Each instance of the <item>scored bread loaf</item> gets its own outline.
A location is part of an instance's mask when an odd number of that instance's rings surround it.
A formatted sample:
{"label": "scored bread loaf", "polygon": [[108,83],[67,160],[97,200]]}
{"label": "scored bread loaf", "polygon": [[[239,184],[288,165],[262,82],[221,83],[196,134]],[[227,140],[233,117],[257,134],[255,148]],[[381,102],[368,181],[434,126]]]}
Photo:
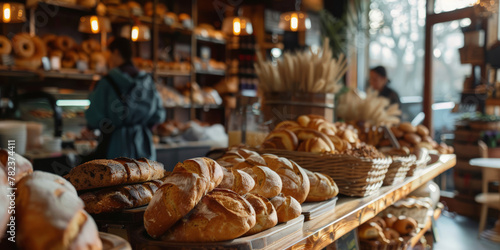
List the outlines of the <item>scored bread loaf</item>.
{"label": "scored bread loaf", "polygon": [[[13,156],[10,156],[9,152],[5,149],[0,149],[0,165],[4,170],[6,174],[14,169],[15,169],[15,175],[9,177],[13,177],[16,183],[20,181],[23,177],[33,172],[33,168],[31,162],[22,156],[16,153],[15,152]],[[9,166],[9,162],[11,162],[15,163],[15,167]],[[9,157],[13,158],[9,161]],[[11,167],[10,169],[8,168]]]}
{"label": "scored bread loaf", "polygon": [[278,218],[278,222],[280,223],[289,221],[295,218],[299,217],[302,212],[302,208],[298,201],[292,197],[290,196],[286,196],[282,193],[277,196],[273,197],[270,201],[272,203],[276,210]]}
{"label": "scored bread loaf", "polygon": [[157,238],[162,235],[176,222],[191,211],[202,198],[206,194],[212,190],[221,183],[223,176],[222,168],[218,163],[211,159],[207,158],[193,158],[177,164],[170,175],[166,178],[162,185],[155,193],[144,214],[144,225],[146,230],[151,237]]}
{"label": "scored bread loaf", "polygon": [[244,197],[252,206],[256,214],[256,223],[248,232],[244,234],[245,236],[252,235],[273,227],[278,223],[277,213],[274,207],[270,201],[264,197],[256,194],[246,194]]}
{"label": "scored bread loaf", "polygon": [[70,183],[61,177],[46,172],[36,171],[31,175],[28,175],[17,184],[16,211],[16,216],[17,244],[20,249],[102,249],[102,245],[95,222],[83,209],[84,205],[82,201],[78,198],[76,191]]}
{"label": "scored bread loaf", "polygon": [[247,200],[229,189],[218,189],[218,188],[205,195],[192,212],[174,225],[161,239],[167,241],[196,242],[209,242],[229,240],[236,238],[242,235],[252,228],[256,222],[256,217],[254,209]]}
{"label": "scored bread loaf", "polygon": [[265,162],[263,158],[256,152],[244,149],[236,148],[231,148],[221,157],[217,160],[220,165],[224,167],[230,167],[237,166],[238,169],[247,167],[260,166],[264,166]]}
{"label": "scored bread loaf", "polygon": [[269,168],[264,166],[257,166],[250,168],[246,168],[240,169],[249,174],[253,178],[255,182],[255,186],[250,192],[250,193],[262,195],[266,198],[271,198],[277,195],[281,192],[282,188],[282,182],[280,176],[275,172]]}
{"label": "scored bread loaf", "polygon": [[112,160],[100,159],[87,162],[72,169],[66,177],[73,185],[78,190],[82,190],[126,184],[138,183],[163,178],[165,174],[165,171],[161,163],[143,158],[137,160],[126,158],[117,158]]}
{"label": "scored bread loaf", "polygon": [[314,172],[308,171],[310,170],[305,170],[306,173],[310,182],[310,190],[308,195],[305,201],[310,202],[322,201],[330,199],[338,195],[339,191],[338,187],[334,181],[331,177],[321,173]]}
{"label": "scored bread loaf", "polygon": [[294,162],[287,159],[283,157],[279,157],[275,155],[269,154],[264,154],[262,156],[266,162],[268,167],[272,170],[276,172],[280,177],[282,182],[282,188],[281,193],[294,197],[299,203],[303,203],[308,195],[310,187],[310,183],[306,173],[303,169]]}
{"label": "scored bread loaf", "polygon": [[224,176],[222,181],[218,187],[223,188],[229,189],[241,195],[245,194],[254,188],[255,184],[254,179],[250,175],[243,171],[232,168],[228,169],[222,168]]}
{"label": "scored bread loaf", "polygon": [[155,192],[162,185],[162,180],[153,180],[145,183],[112,187],[92,192],[83,193],[79,196],[85,204],[85,210],[89,213],[94,214],[114,212],[146,205],[150,202]]}

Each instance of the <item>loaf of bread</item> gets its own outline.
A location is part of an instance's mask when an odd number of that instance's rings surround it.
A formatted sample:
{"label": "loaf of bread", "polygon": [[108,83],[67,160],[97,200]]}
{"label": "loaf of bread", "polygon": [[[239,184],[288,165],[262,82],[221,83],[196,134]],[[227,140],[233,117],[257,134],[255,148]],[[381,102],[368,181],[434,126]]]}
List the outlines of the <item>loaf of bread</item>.
{"label": "loaf of bread", "polygon": [[69,180],[77,190],[82,190],[126,184],[137,183],[164,178],[165,172],[163,164],[143,158],[137,160],[125,158],[115,158],[117,159],[110,160],[102,159],[90,161],[73,168],[65,178]]}
{"label": "loaf of bread", "polygon": [[83,201],[85,205],[85,209],[88,213],[95,214],[114,212],[117,212],[126,209],[147,205],[151,200],[157,189],[161,186],[162,182],[161,180],[154,180],[144,183],[120,186],[107,188],[100,190],[81,194],[80,197]]}
{"label": "loaf of bread", "polygon": [[282,194],[278,194],[280,195],[273,197],[270,201],[273,205],[276,210],[279,223],[286,222],[296,218],[299,217],[302,212],[302,208],[298,201],[294,199],[294,198],[290,196],[286,196]]}
{"label": "loaf of bread", "polygon": [[175,223],[190,212],[202,198],[206,194],[212,190],[221,183],[223,176],[222,168],[218,163],[211,159],[207,158],[193,158],[185,161],[176,165],[172,172],[165,180],[161,187],[156,191],[145,212],[144,217],[144,225],[146,230],[151,237],[157,238],[164,234]]}
{"label": "loaf of bread", "polygon": [[283,157],[279,157],[275,155],[269,154],[264,154],[262,156],[266,162],[268,167],[272,170],[276,172],[280,177],[282,182],[282,188],[281,193],[287,196],[291,196],[296,199],[299,203],[303,203],[308,195],[310,188],[310,183],[306,173],[303,169],[294,162],[287,159]]}
{"label": "loaf of bread", "polygon": [[8,165],[9,159],[7,158],[12,156],[13,160],[9,162],[15,162],[15,175],[13,176],[9,176],[14,178],[16,183],[20,181],[23,177],[33,172],[33,168],[31,162],[22,156],[18,154],[14,153],[14,155],[10,156],[8,151],[4,149],[0,149],[0,166],[4,169],[6,176],[10,171],[11,173],[12,167],[9,171],[9,163]]}
{"label": "loaf of bread", "polygon": [[272,132],[266,137],[264,142],[262,146],[265,148],[286,149],[284,150],[295,151],[298,146],[299,141],[298,140],[297,136],[291,131],[287,129],[279,129],[281,130],[276,130]]}
{"label": "loaf of bread", "polygon": [[255,211],[256,215],[256,223],[248,232],[244,234],[246,236],[255,234],[261,232],[270,228],[274,227],[278,222],[277,214],[275,209],[271,202],[266,198],[256,194],[246,194],[244,197],[251,205]]}
{"label": "loaf of bread", "polygon": [[16,211],[17,246],[22,249],[102,249],[102,244],[94,220],[83,210],[84,204],[78,197],[75,188],[67,181],[61,177],[45,172],[35,171],[32,175],[28,175],[17,184]]}
{"label": "loaf of bread", "polygon": [[275,172],[268,167],[260,166],[256,166],[251,168],[246,168],[240,169],[249,174],[253,178],[255,182],[255,187],[249,192],[254,194],[258,194],[267,198],[271,198],[277,195],[281,192],[282,188],[282,182],[280,176]]}
{"label": "loaf of bread", "polygon": [[222,181],[218,187],[221,188],[229,189],[239,194],[239,195],[243,195],[247,193],[254,188],[255,184],[254,179],[250,175],[245,172],[238,170],[234,168],[226,169],[227,168],[222,168],[224,176]]}
{"label": "loaf of bread", "polygon": [[217,160],[220,165],[224,167],[233,167],[238,165],[238,168],[243,168],[257,166],[264,166],[265,162],[263,158],[257,153],[253,151],[248,150],[239,148],[230,148],[224,155]]}
{"label": "loaf of bread", "polygon": [[338,187],[334,181],[331,177],[321,173],[313,172],[306,170],[305,171],[310,182],[310,190],[308,195],[305,201],[310,202],[322,201],[330,199],[338,195],[339,191]]}
{"label": "loaf of bread", "polygon": [[231,190],[223,189],[216,189],[204,196],[200,202],[191,213],[174,225],[161,239],[167,241],[194,242],[209,242],[230,240],[239,237],[254,227],[256,220],[255,211],[248,201]]}
{"label": "loaf of bread", "polygon": [[373,222],[369,222],[371,223],[365,223],[358,227],[358,235],[361,240],[378,240],[386,244],[389,244],[390,242],[385,236],[383,232],[383,229],[377,224]]}

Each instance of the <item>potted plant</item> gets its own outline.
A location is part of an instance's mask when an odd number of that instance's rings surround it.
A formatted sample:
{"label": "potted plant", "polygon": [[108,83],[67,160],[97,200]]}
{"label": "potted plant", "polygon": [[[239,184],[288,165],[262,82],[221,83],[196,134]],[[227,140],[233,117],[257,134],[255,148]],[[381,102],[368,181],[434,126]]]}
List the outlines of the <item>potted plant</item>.
{"label": "potted plant", "polygon": [[491,158],[500,158],[500,131],[498,130],[487,130],[489,131],[485,131],[481,132],[480,136],[481,140],[482,141],[487,145],[488,149],[488,157]]}

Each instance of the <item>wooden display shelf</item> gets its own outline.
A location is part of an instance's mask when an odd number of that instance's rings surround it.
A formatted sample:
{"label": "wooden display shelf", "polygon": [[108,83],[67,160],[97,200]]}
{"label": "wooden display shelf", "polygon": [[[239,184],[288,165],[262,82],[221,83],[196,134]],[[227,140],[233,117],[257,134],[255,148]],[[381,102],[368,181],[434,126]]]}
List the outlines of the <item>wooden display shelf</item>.
{"label": "wooden display shelf", "polygon": [[402,183],[392,186],[382,187],[378,193],[365,198],[350,198],[340,197],[335,209],[304,223],[303,231],[301,237],[297,237],[294,241],[289,241],[284,248],[297,249],[321,249],[332,243],[345,234],[356,228],[363,223],[372,218],[380,212],[397,201],[403,198],[419,187],[455,165],[456,161],[455,155],[441,155],[437,161],[421,171],[418,175],[408,178]]}
{"label": "wooden display shelf", "polygon": [[208,37],[199,36],[195,36],[196,40],[204,42],[207,42],[212,43],[225,45],[226,44],[226,40],[222,40]]}
{"label": "wooden display shelf", "polygon": [[167,105],[163,107],[166,108],[173,109],[177,108],[188,109],[192,108],[197,109],[221,109],[225,107],[223,105],[209,104],[205,105],[201,104],[197,104],[193,105],[187,104],[189,105],[183,105],[169,106]]}
{"label": "wooden display shelf", "polygon": [[440,216],[442,212],[442,209],[440,208],[436,208],[433,213],[427,220],[423,228],[418,232],[416,236],[412,237],[409,241],[409,249],[412,249],[419,241],[432,226],[432,221],[431,216],[433,216],[434,220],[437,220]]}
{"label": "wooden display shelf", "polygon": [[59,79],[78,80],[93,81],[97,81],[101,79],[101,75],[96,73],[88,72],[83,73],[76,70],[68,69],[69,70],[64,69],[59,71],[30,70],[24,69],[19,69],[13,68],[11,69],[4,66],[0,66],[0,77],[15,77],[26,78],[41,79],[46,78]]}
{"label": "wooden display shelf", "polygon": [[29,6],[26,7],[30,8],[35,7],[40,3],[44,3],[50,5],[76,10],[88,12],[92,12],[92,8],[87,7],[76,4],[65,3],[64,1],[52,0],[39,0],[35,3]]}
{"label": "wooden display shelf", "polygon": [[[166,33],[176,33],[176,32],[188,35],[192,35],[192,29],[186,28],[182,24],[178,23],[174,23],[170,25],[168,25],[161,20],[162,19],[158,19],[157,23],[159,28],[159,32]],[[130,23],[132,19],[131,15],[118,12],[112,12],[107,14],[110,19],[112,23],[124,23],[122,24]],[[137,19],[143,24],[147,25],[152,26],[153,22],[152,17],[148,16],[138,16]]]}
{"label": "wooden display shelf", "polygon": [[196,74],[215,75],[218,76],[225,76],[226,72],[225,70],[196,70]]}

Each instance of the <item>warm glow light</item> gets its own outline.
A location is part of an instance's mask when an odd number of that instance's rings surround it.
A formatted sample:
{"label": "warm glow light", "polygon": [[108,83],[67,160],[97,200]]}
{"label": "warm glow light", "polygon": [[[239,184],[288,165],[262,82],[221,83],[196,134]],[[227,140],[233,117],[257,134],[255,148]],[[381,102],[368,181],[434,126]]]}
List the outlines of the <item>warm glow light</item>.
{"label": "warm glow light", "polygon": [[297,31],[298,27],[298,17],[297,13],[294,13],[291,15],[290,26],[291,31]]}
{"label": "warm glow light", "polygon": [[139,34],[139,27],[137,26],[133,26],[131,32],[131,40],[135,42],[138,40]]}
{"label": "warm glow light", "polygon": [[11,20],[11,7],[9,3],[5,3],[4,5],[3,3],[3,22],[5,23],[9,23]]}
{"label": "warm glow light", "polygon": [[233,34],[236,35],[240,35],[241,31],[241,23],[239,18],[234,18],[233,21]]}
{"label": "warm glow light", "polygon": [[90,18],[91,30],[94,33],[98,33],[99,31],[99,25],[98,18],[97,16],[93,16]]}

